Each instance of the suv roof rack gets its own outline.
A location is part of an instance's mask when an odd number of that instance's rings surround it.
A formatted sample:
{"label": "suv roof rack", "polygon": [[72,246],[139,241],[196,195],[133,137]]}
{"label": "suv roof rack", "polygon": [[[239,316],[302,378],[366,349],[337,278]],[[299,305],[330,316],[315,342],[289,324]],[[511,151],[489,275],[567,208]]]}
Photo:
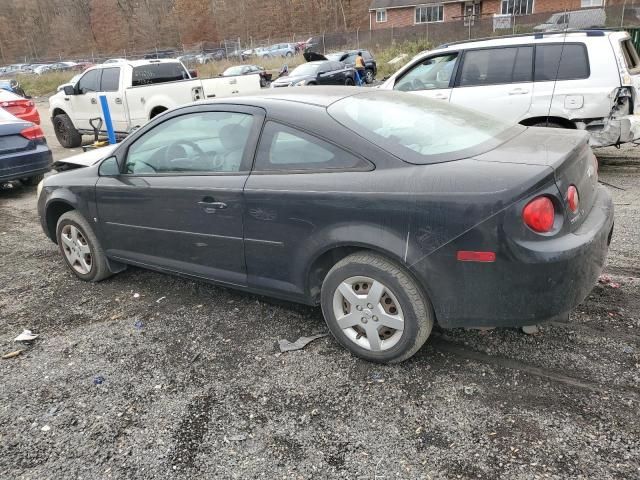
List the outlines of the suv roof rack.
{"label": "suv roof rack", "polygon": [[540,39],[545,36],[556,35],[563,35],[571,33],[583,33],[590,37],[604,36],[606,31],[619,31],[618,29],[614,30],[614,29],[609,30],[605,29],[568,29],[570,30],[542,32],[534,32],[519,34],[506,35],[502,36],[486,37],[446,43],[435,48],[437,49],[446,48],[450,46],[476,42],[494,40],[514,38],[533,37],[536,39]]}

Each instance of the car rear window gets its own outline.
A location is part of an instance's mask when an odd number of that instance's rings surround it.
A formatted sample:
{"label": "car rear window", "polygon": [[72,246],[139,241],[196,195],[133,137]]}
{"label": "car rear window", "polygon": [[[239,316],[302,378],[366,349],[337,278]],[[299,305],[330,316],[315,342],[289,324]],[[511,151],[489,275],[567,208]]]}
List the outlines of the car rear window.
{"label": "car rear window", "polygon": [[575,80],[589,78],[590,74],[590,69],[588,56],[585,44],[552,44],[550,45],[537,45],[535,56],[535,81]]}
{"label": "car rear window", "polygon": [[454,160],[463,158],[490,150],[524,128],[519,126],[512,127],[498,119],[464,108],[421,96],[400,92],[377,91],[353,95],[336,102],[328,108],[329,114],[342,125],[396,156],[411,163],[423,164]]}
{"label": "car rear window", "polygon": [[132,86],[139,86],[183,80],[189,78],[188,73],[181,64],[172,62],[173,63],[157,63],[139,66],[133,68],[132,79]]}
{"label": "car rear window", "polygon": [[517,82],[530,82],[532,78],[533,47],[508,47],[506,48],[493,48],[467,51],[464,55],[463,62],[458,82],[459,87],[502,84]]}
{"label": "car rear window", "polygon": [[621,42],[621,47],[627,68],[630,70],[634,70],[640,68],[640,58],[635,48],[635,47],[630,39],[626,39]]}

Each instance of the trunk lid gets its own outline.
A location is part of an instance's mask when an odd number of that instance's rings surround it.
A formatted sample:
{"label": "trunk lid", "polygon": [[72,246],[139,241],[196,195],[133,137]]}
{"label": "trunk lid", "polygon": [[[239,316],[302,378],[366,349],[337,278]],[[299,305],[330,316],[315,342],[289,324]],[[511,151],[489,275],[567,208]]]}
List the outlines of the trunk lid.
{"label": "trunk lid", "polygon": [[[587,133],[581,131],[531,127],[499,147],[475,158],[482,161],[548,166],[554,170],[555,183],[561,195],[565,217],[570,223],[572,231],[578,228],[592,208],[595,198],[598,179],[597,170],[597,161],[588,143],[589,137]],[[579,198],[579,208],[574,214],[569,208],[567,195],[570,185],[577,187]]]}

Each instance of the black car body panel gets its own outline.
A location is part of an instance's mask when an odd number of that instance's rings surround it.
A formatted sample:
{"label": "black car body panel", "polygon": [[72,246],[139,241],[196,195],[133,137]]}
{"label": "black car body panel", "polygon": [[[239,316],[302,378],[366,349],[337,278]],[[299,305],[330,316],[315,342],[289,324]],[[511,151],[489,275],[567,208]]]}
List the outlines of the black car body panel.
{"label": "black car body panel", "polygon": [[[314,61],[305,64],[306,70],[315,70],[311,73],[298,74],[301,67],[297,67],[288,75],[274,80],[271,85],[274,88],[303,85],[355,85],[355,70],[339,62],[335,62],[324,60]],[[309,55],[305,52],[305,56]]]}
{"label": "black car body panel", "polygon": [[[221,100],[173,110],[134,133],[113,154],[122,163],[129,145],[163,121],[186,112],[213,109],[244,109],[257,119],[244,157],[250,164],[260,146],[262,125],[272,122],[310,133],[359,161],[356,167],[338,171],[259,171],[255,168],[229,175],[131,175],[99,176],[100,163],[47,178],[37,205],[45,232],[54,240],[55,211],[77,208],[93,225],[111,261],[143,266],[312,305],[316,304],[328,260],[362,248],[379,252],[409,270],[430,299],[441,327],[527,325],[568,313],[582,300],[594,284],[602,268],[613,229],[613,204],[606,190],[597,184],[593,174],[585,180],[579,169],[589,167],[592,159],[584,133],[529,128],[492,150],[476,157],[421,165],[408,163],[338,123],[327,112],[327,107],[345,97],[360,94],[361,89],[313,88],[286,90],[233,99],[234,106]],[[520,215],[525,205],[540,194],[551,197],[563,213],[551,233],[539,235],[525,226]],[[567,181],[577,181],[585,192],[583,210],[574,215],[567,214],[561,189]],[[459,251],[495,251],[494,263],[460,262]],[[228,204],[227,209],[207,215],[197,201],[207,194]]]}
{"label": "black car body panel", "polygon": [[39,175],[49,171],[52,164],[52,155],[44,138],[28,139],[20,134],[24,130],[35,125],[16,118],[0,109],[0,157],[0,182],[15,180]]}
{"label": "black car body panel", "polygon": [[323,58],[330,60],[339,61],[350,67],[355,67],[355,59],[359,51],[362,54],[365,64],[365,68],[372,71],[374,78],[377,74],[377,62],[371,53],[366,50],[350,50],[346,51],[338,52],[328,54]]}

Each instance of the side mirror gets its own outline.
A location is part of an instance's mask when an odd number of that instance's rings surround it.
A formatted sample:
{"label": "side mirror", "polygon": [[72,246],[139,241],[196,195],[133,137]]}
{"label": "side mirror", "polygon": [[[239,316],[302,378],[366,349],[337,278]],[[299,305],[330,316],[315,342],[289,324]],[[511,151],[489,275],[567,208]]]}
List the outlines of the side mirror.
{"label": "side mirror", "polygon": [[70,85],[66,85],[63,90],[65,95],[75,95],[75,87]]}
{"label": "side mirror", "polygon": [[191,77],[192,78],[196,78],[198,77],[198,73],[197,70],[190,70],[189,73]]}
{"label": "side mirror", "polygon": [[119,165],[115,156],[111,156],[113,157],[109,157],[102,162],[99,168],[99,176],[116,176],[120,174],[120,170]]}

